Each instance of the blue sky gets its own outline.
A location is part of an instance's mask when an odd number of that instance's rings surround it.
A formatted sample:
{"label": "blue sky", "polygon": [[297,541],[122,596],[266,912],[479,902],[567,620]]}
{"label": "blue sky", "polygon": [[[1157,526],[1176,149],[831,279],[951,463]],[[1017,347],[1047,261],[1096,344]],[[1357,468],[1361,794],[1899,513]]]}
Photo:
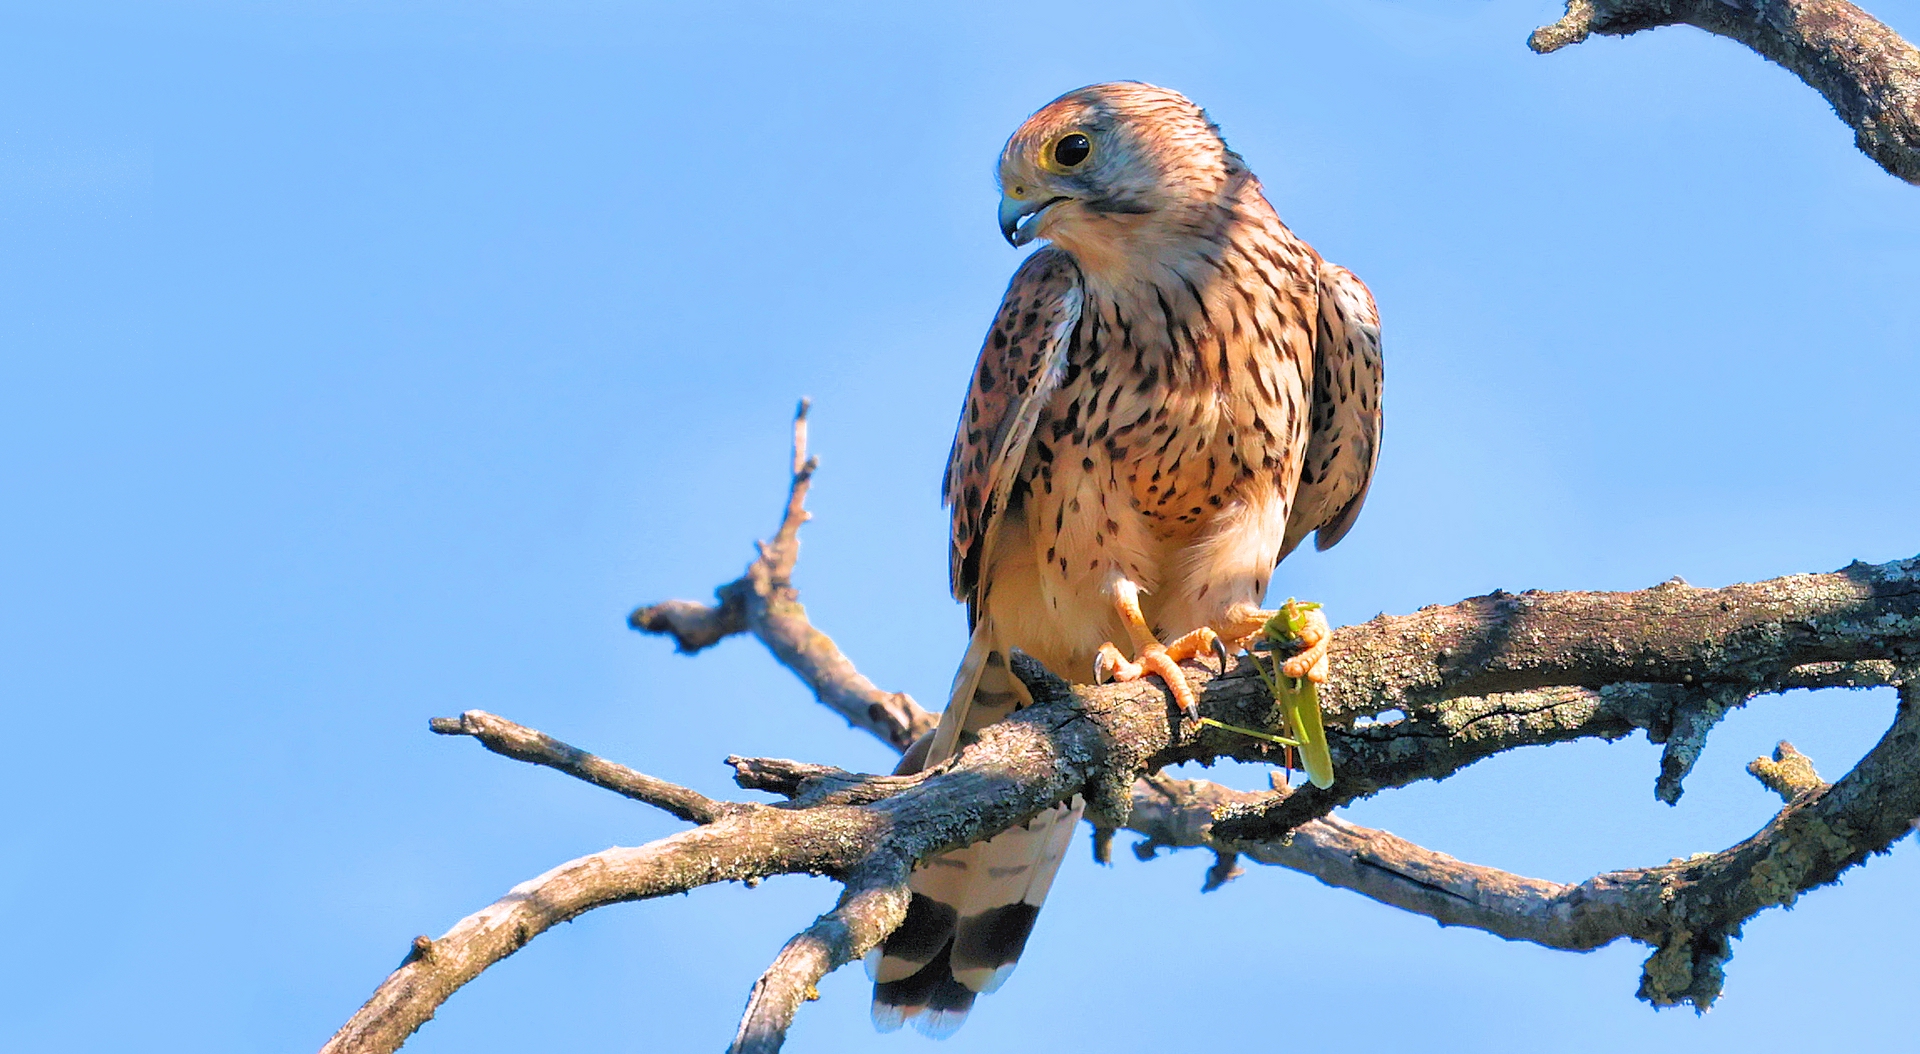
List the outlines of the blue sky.
{"label": "blue sky", "polygon": [[[1920,279],[1920,193],[1875,169],[1813,91],[1732,43],[1677,29],[1532,56],[1524,35],[1559,14],[1554,2],[775,6],[577,2],[9,4],[0,52],[0,596],[9,762],[0,778],[9,844],[0,892],[14,907],[0,988],[9,1051],[297,1051],[318,1047],[407,949],[562,859],[665,835],[680,825],[601,791],[426,733],[427,717],[484,707],[663,777],[725,795],[725,754],[776,754],[875,770],[888,755],[829,716],[749,641],[687,659],[623,627],[635,603],[709,593],[775,524],[792,401],[811,394],[821,472],[799,577],[810,612],[880,684],[937,700],[964,640],[947,588],[938,478],[968,368],[1016,256],[995,231],[992,159],[1026,113],[1081,83],[1131,77],[1178,87],[1209,108],[1297,232],[1371,283],[1385,319],[1387,440],[1368,510],[1340,548],[1285,564],[1275,590],[1323,600],[1341,622],[1503,588],[1641,588],[1677,574],[1707,586],[1920,552],[1920,367],[1912,304]],[[1201,897],[1202,855],[1094,867],[1077,845],[1018,974],[945,1049],[1239,1049],[1294,1044],[1436,1051],[1726,1050],[1764,1042],[1869,1050],[1911,1042],[1920,861],[1911,838],[1865,868],[1749,925],[1713,1013],[1654,1012],[1632,999],[1642,948],[1559,954],[1421,920],[1271,868]],[[1534,749],[1352,807],[1347,815],[1475,861],[1560,880],[1722,847],[1754,831],[1778,804],[1740,766],[1787,737],[1835,777],[1875,741],[1892,713],[1888,692],[1765,698],[1725,722],[1674,809],[1653,801],[1658,748],[1641,741]],[[548,934],[452,998],[407,1050],[720,1049],[766,960],[833,898],[831,883],[796,878],[599,911]],[[834,974],[792,1032],[792,1051],[920,1051],[924,1039],[871,1033],[862,978]],[[1867,5],[1913,39],[1920,3]]]}

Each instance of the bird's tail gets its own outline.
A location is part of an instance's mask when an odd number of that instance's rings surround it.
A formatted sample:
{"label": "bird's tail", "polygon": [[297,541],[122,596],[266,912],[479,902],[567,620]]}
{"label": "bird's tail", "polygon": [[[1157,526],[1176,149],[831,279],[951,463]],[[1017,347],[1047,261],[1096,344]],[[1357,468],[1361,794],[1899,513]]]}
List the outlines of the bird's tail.
{"label": "bird's tail", "polygon": [[958,752],[962,734],[973,733],[1032,703],[1032,697],[1024,685],[1010,670],[1005,649],[996,638],[994,622],[990,615],[982,615],[975,624],[967,650],[955,675],[947,705],[921,767],[929,767],[944,761]]}
{"label": "bird's tail", "polygon": [[[996,836],[928,860],[911,875],[912,896],[905,921],[865,962],[875,984],[872,1013],[877,1028],[890,1032],[909,1022],[924,1034],[938,1038],[951,1034],[964,1020],[977,994],[995,992],[1010,974],[1024,946],[1082,812],[1083,804],[1078,796]],[[1032,697],[1008,667],[1006,650],[996,639],[991,619],[983,616],[976,625],[939,726],[925,752],[911,750],[901,769],[910,772],[944,761],[957,750],[963,733],[972,733],[1030,703]]]}

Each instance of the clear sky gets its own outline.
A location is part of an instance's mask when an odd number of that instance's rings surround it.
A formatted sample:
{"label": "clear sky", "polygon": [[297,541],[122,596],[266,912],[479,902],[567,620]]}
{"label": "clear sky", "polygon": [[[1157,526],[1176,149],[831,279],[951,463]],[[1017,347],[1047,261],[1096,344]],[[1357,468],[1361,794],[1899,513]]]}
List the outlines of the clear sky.
{"label": "clear sky", "polygon": [[[1295,230],[1372,285],[1385,320],[1386,445],[1365,516],[1338,550],[1289,560],[1274,589],[1324,601],[1341,622],[1505,588],[1640,588],[1677,575],[1708,586],[1920,552],[1919,192],[1873,167],[1813,91],[1735,44],[1678,28],[1533,56],[1524,36],[1561,10],[1552,0],[820,6],[585,2],[7,3],[0,45],[0,689],[7,736],[0,1046],[16,1051],[311,1051],[357,1007],[408,948],[556,862],[680,827],[645,807],[427,732],[427,718],[482,707],[706,793],[729,794],[726,753],[781,755],[869,770],[892,764],[884,748],[843,727],[747,640],[689,659],[623,626],[634,604],[709,593],[775,525],[793,400],[813,395],[820,474],[799,579],[810,612],[880,684],[937,701],[963,645],[963,614],[949,601],[938,480],[971,359],[1017,256],[995,230],[992,160],[1025,114],[1079,84],[1132,77],[1179,88],[1209,108]],[[1017,975],[945,1050],[1417,1049],[1427,1051],[1890,1049],[1912,1042],[1920,942],[1914,842],[1746,928],[1717,1010],[1654,1012],[1633,998],[1644,948],[1560,954],[1426,921],[1270,868],[1202,897],[1203,854],[1093,866],[1079,840]],[[1893,709],[1888,692],[1769,697],[1728,719],[1674,809],[1652,799],[1658,749],[1641,740],[1532,750],[1352,807],[1346,815],[1469,859],[1559,881],[1724,847],[1754,831],[1779,804],[1740,768],[1786,737],[1837,777],[1880,735]],[[750,984],[782,943],[832,902],[830,882],[792,878],[601,910],[546,935],[449,1000],[408,1051],[720,1050]],[[791,1034],[792,1051],[921,1051],[927,1040],[872,1034],[856,968],[830,976]],[[1920,36],[1920,2],[1869,0],[1897,30]]]}

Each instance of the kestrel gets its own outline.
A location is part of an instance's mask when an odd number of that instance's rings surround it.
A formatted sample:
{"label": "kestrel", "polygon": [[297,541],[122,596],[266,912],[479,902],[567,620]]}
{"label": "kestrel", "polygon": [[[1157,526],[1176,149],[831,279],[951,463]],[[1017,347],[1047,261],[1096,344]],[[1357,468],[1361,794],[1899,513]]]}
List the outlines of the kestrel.
{"label": "kestrel", "polygon": [[[1178,663],[1247,639],[1273,614],[1260,608],[1273,569],[1310,531],[1324,550],[1346,535],[1362,506],[1379,452],[1382,370],[1376,310],[1368,289],[1349,271],[1324,261],[1280,221],[1257,180],[1202,109],[1171,89],[1114,82],[1075,90],[1034,113],[1011,137],[999,158],[1000,229],[1013,246],[1049,240],[1017,269],[977,362],[944,479],[944,497],[952,512],[951,586],[968,610],[972,636],[938,729],[902,762],[903,773],[946,760],[968,735],[1031,701],[1005,660],[1016,647],[1068,681],[1161,677],[1185,714],[1197,705]],[[906,921],[869,958],[876,1025],[888,1031],[910,1020],[927,1035],[950,1035],[980,993],[994,991],[1013,969],[1081,812],[1076,798],[998,836],[930,860],[915,871]],[[1316,615],[1307,651],[1287,662],[1287,674],[1325,679],[1325,622]]]}

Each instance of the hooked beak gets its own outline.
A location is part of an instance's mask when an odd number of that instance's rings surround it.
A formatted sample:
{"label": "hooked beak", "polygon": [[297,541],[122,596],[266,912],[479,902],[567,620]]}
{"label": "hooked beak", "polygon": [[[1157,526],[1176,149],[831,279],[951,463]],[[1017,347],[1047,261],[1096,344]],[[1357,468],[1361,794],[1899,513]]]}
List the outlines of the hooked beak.
{"label": "hooked beak", "polygon": [[1047,210],[1057,203],[1068,200],[1065,196],[1057,196],[1044,201],[1033,199],[1022,200],[1003,194],[999,207],[998,214],[1001,232],[1009,244],[1017,248],[1034,240],[1037,228]]}

